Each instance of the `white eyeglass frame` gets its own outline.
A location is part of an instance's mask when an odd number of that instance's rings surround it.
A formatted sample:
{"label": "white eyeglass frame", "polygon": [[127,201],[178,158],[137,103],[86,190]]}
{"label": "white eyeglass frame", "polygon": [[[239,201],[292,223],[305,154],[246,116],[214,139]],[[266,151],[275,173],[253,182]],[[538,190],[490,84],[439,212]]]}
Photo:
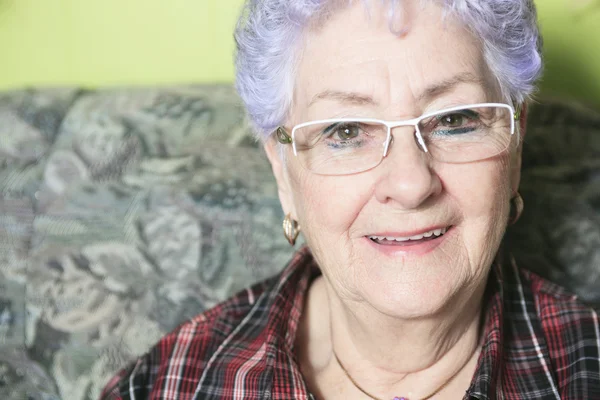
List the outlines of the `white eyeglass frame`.
{"label": "white eyeglass frame", "polygon": [[[391,142],[391,129],[402,126],[414,126],[418,142],[424,152],[429,153],[419,129],[419,123],[423,120],[430,117],[454,111],[471,108],[496,107],[504,108],[508,109],[513,117],[511,120],[511,137],[515,132],[515,121],[520,118],[520,109],[515,110],[513,106],[503,103],[476,103],[471,104],[442,109],[424,114],[419,117],[411,119],[396,121],[389,121],[377,119],[363,118],[339,118],[318,120],[302,123],[294,126],[290,137],[294,155],[297,156],[295,133],[298,129],[308,126],[319,124],[338,122],[354,122],[377,123],[387,126],[387,134],[382,159],[386,157],[388,153],[389,146]],[[287,132],[283,132],[287,135]]]}

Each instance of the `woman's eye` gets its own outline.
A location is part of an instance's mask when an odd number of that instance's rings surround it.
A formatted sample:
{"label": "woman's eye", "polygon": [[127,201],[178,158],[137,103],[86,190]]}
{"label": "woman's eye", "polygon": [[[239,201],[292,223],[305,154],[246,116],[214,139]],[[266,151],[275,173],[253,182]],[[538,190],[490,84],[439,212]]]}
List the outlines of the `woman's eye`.
{"label": "woman's eye", "polygon": [[360,128],[356,125],[343,125],[337,127],[336,132],[337,136],[342,140],[349,140],[357,137],[359,134]]}
{"label": "woman's eye", "polygon": [[459,127],[463,126],[466,121],[467,117],[461,114],[447,114],[449,115],[444,115],[440,120],[441,124],[446,127],[450,127],[452,128]]}
{"label": "woman's eye", "polygon": [[361,130],[359,124],[340,124],[338,125],[334,125],[327,127],[323,133],[323,136],[330,138],[334,140],[343,140],[341,141],[351,140],[359,136]]}

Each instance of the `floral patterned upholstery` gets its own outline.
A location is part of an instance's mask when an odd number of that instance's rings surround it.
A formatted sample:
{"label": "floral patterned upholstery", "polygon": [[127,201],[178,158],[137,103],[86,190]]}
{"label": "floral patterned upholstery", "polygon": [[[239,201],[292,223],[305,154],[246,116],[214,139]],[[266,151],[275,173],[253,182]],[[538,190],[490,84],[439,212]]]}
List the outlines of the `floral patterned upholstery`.
{"label": "floral patterned upholstery", "polygon": [[[87,91],[77,89],[16,91],[0,94],[0,399],[96,399],[105,381],[130,360],[146,351],[158,338],[186,320],[250,284],[280,271],[293,251],[281,234],[282,215],[271,170],[260,146],[253,139],[238,99],[230,85],[195,86]],[[520,264],[561,283],[592,304],[600,305],[600,115],[579,106],[549,102],[532,107],[525,144],[522,189],[526,209],[523,219],[509,231],[508,239]]]}

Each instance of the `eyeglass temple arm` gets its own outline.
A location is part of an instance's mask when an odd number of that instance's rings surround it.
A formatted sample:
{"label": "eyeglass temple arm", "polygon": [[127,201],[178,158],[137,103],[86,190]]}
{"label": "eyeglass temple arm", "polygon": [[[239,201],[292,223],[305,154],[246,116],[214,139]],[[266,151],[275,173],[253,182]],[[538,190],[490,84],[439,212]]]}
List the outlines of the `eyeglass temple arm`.
{"label": "eyeglass temple arm", "polygon": [[292,139],[290,135],[285,131],[283,127],[278,127],[275,133],[278,140],[281,144],[290,144],[292,143]]}
{"label": "eyeglass temple arm", "polygon": [[521,104],[517,104],[515,107],[514,119],[518,121],[520,119],[522,111],[522,106]]}

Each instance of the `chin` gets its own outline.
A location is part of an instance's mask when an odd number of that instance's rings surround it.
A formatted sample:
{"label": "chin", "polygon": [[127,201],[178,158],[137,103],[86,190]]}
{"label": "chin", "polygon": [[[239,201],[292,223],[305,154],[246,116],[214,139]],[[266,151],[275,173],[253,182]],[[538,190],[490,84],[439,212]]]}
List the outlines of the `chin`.
{"label": "chin", "polygon": [[453,282],[415,282],[410,284],[406,284],[398,291],[398,286],[392,285],[381,285],[377,288],[364,287],[365,299],[371,306],[382,314],[397,318],[408,319],[414,319],[432,317],[440,313],[450,304],[455,297],[457,291],[452,289],[457,285]]}
{"label": "chin", "polygon": [[487,266],[481,265],[474,267],[470,259],[461,235],[458,229],[452,229],[439,239],[433,248],[429,248],[425,251],[421,248],[411,252],[390,250],[388,246],[382,250],[381,245],[370,243],[365,244],[361,262],[362,266],[355,285],[360,288],[361,297],[374,308],[383,314],[400,318],[420,318],[436,315],[455,303],[458,297],[465,300],[464,295],[482,285],[487,276]]}

